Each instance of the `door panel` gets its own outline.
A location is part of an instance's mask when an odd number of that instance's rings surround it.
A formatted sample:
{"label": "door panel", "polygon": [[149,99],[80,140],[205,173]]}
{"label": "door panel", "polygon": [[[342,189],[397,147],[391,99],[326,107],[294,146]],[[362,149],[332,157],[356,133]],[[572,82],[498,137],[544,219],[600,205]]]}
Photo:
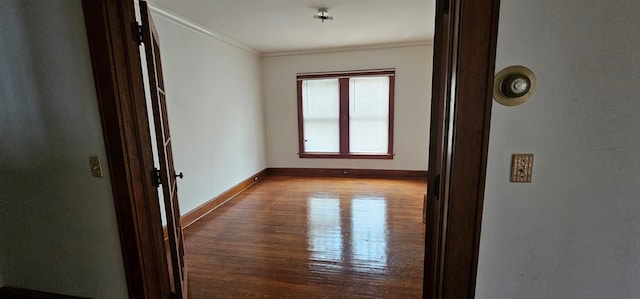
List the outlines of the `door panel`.
{"label": "door panel", "polygon": [[187,298],[187,273],[185,265],[182,229],[180,218],[176,180],[178,176],[175,172],[172,153],[172,141],[169,126],[164,85],[157,32],[154,25],[146,1],[141,1],[142,26],[143,40],[145,47],[150,90],[159,161],[160,182],[163,186],[162,191],[167,223],[168,239],[170,258],[170,269],[171,287],[175,298]]}

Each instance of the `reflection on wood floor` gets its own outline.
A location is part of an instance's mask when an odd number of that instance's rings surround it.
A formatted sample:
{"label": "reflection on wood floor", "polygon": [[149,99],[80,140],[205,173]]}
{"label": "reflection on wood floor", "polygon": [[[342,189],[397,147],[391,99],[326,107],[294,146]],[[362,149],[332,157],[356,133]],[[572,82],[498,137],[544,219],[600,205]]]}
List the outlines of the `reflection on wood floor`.
{"label": "reflection on wood floor", "polygon": [[184,230],[187,267],[189,271],[189,291],[191,299],[208,298],[421,298],[424,244],[424,226],[422,222],[422,197],[426,190],[426,182],[415,180],[365,179],[351,178],[303,178],[270,176]]}

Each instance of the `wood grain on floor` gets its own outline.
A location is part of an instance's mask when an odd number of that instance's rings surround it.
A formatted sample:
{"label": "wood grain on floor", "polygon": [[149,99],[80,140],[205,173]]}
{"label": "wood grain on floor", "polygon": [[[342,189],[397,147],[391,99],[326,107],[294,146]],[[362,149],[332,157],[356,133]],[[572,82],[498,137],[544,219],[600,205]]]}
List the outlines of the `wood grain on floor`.
{"label": "wood grain on floor", "polygon": [[270,176],[187,228],[184,233],[187,266],[189,270],[189,293],[191,299],[210,298],[421,298],[424,250],[424,226],[422,222],[423,195],[426,191],[426,182],[417,180],[336,178],[306,178]]}

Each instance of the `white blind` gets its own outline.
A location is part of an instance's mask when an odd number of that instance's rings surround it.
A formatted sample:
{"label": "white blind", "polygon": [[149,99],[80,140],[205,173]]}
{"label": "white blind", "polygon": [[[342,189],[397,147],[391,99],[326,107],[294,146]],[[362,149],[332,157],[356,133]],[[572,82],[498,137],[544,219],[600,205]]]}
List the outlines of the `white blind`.
{"label": "white blind", "polygon": [[325,152],[338,153],[340,148],[339,142],[340,138],[339,117],[339,83],[338,79],[319,79],[317,80],[303,80],[302,85],[303,132],[304,138],[304,148],[305,152]]}
{"label": "white blind", "polygon": [[350,78],[349,117],[350,122],[349,131],[350,152],[355,153],[388,153],[389,107],[389,77],[385,76],[383,77],[362,77]]}

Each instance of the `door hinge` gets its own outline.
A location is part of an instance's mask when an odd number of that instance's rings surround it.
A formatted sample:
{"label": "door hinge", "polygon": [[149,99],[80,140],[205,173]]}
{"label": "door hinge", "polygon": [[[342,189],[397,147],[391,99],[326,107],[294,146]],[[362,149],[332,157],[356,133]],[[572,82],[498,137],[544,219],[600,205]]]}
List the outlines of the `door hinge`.
{"label": "door hinge", "polygon": [[433,197],[436,201],[437,200],[439,199],[440,187],[440,175],[437,175],[434,179],[433,185],[431,186],[433,191]]}
{"label": "door hinge", "polygon": [[156,188],[160,187],[161,183],[160,176],[160,170],[156,168],[154,168],[151,172],[151,178],[153,186],[157,187]]}
{"label": "door hinge", "polygon": [[133,31],[132,29],[133,35],[133,40],[139,45],[141,45],[143,42],[143,36],[142,32],[143,28],[139,23],[135,22],[131,25],[133,25]]}

